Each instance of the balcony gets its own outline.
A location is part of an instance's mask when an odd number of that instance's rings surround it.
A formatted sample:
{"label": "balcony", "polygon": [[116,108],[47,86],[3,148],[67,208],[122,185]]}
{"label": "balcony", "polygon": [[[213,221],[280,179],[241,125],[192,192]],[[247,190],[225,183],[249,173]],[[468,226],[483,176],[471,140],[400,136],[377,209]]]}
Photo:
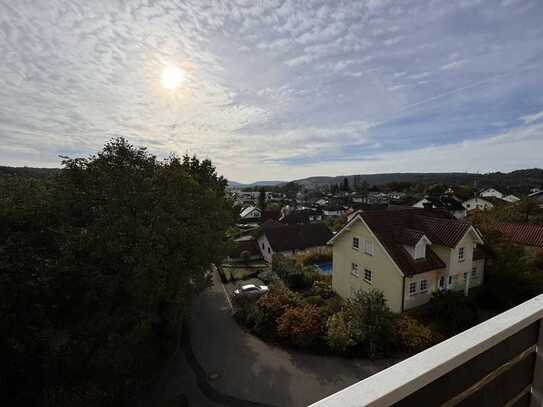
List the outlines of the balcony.
{"label": "balcony", "polygon": [[487,321],[328,397],[310,406],[311,407],[412,406],[475,406],[479,407],[494,406],[543,406],[543,295],[540,295]]}

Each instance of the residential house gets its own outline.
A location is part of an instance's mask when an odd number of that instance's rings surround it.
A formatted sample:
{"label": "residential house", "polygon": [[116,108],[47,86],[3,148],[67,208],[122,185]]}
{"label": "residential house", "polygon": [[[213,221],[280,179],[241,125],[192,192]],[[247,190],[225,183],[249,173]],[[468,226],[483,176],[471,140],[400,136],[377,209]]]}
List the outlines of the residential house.
{"label": "residential house", "polygon": [[242,220],[246,220],[251,219],[251,220],[256,219],[260,219],[262,216],[262,210],[254,206],[248,206],[241,211],[240,215],[240,219]]}
{"label": "residential house", "polygon": [[345,214],[346,209],[342,207],[336,206],[338,207],[329,206],[327,207],[323,207],[322,210],[324,216],[341,216]]}
{"label": "residential house", "polygon": [[535,191],[537,192],[533,192],[527,196],[529,197],[529,198],[537,202],[540,208],[543,208],[543,191]]}
{"label": "residential house", "polygon": [[502,201],[503,200],[507,202],[512,203],[519,202],[520,200],[521,199],[512,194],[509,194],[509,195],[502,197]]}
{"label": "residential house", "polygon": [[447,211],[410,208],[360,212],[347,223],[328,243],[333,246],[333,270],[332,287],[344,299],[350,298],[359,290],[369,291],[374,288],[383,292],[390,308],[395,312],[400,312],[425,303],[430,300],[432,293],[438,290],[467,290],[482,283],[484,270],[484,252],[480,249],[483,241],[478,231],[469,223],[458,220]]}
{"label": "residential house", "polygon": [[463,205],[466,209],[468,213],[474,210],[488,210],[493,208],[512,204],[512,202],[508,202],[503,199],[490,196],[491,197],[482,198],[477,196],[463,202]]}
{"label": "residential house", "polygon": [[273,254],[278,253],[285,255],[290,255],[295,254],[301,251],[316,250],[327,250],[326,244],[332,236],[332,234],[328,227],[323,223],[291,224],[284,224],[277,222],[269,221],[265,223],[256,231],[255,236],[258,246],[265,261],[271,263]]}
{"label": "residential house", "polygon": [[438,209],[442,209],[447,211],[454,215],[455,218],[460,219],[465,217],[467,213],[466,210],[461,201],[449,194],[445,194],[438,196],[427,196],[414,204],[413,207],[417,208]]}
{"label": "residential house", "polygon": [[318,222],[322,221],[323,217],[323,211],[316,209],[303,209],[292,211],[279,219],[280,222],[288,224],[300,224]]}
{"label": "residential house", "polygon": [[530,250],[538,251],[543,250],[543,225],[536,224],[516,223],[499,223],[495,225],[495,230],[501,233],[504,237],[512,242],[512,243],[524,246]]}
{"label": "residential house", "polygon": [[479,193],[479,196],[484,198],[487,197],[492,197],[501,199],[503,198],[503,194],[499,191],[493,188],[487,188]]}
{"label": "residential house", "polygon": [[256,241],[252,236],[244,236],[239,239],[234,241],[230,250],[228,256],[231,261],[257,260],[262,258],[262,256]]}

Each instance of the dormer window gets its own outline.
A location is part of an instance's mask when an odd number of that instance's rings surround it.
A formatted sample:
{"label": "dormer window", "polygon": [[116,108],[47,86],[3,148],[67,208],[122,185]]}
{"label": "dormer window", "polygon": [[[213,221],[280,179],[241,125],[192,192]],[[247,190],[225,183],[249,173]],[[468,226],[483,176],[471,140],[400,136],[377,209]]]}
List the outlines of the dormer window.
{"label": "dormer window", "polygon": [[422,259],[426,257],[426,244],[423,238],[417,244],[415,247],[415,254],[414,258],[417,259]]}

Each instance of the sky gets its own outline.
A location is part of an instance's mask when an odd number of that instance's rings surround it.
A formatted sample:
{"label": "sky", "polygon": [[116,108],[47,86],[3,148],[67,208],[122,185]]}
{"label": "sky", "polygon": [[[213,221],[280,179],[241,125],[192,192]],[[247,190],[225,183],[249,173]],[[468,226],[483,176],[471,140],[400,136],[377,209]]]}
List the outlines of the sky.
{"label": "sky", "polygon": [[[378,173],[387,172],[502,171],[543,166],[543,0],[351,0],[193,0],[108,0],[78,1],[0,0],[0,165],[58,167],[61,156],[79,157],[98,151],[110,138],[121,136],[161,157],[185,153],[211,159],[221,174],[234,181],[289,180],[311,176]],[[183,79],[174,90],[164,86],[163,75],[166,68],[182,74]]]}

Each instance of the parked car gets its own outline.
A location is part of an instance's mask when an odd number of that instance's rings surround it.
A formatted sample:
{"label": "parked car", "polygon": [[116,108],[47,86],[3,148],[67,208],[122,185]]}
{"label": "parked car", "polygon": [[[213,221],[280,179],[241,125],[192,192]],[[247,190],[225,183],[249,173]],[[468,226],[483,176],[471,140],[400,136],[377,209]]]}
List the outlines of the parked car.
{"label": "parked car", "polygon": [[243,286],[233,291],[233,298],[246,297],[259,297],[269,291],[268,286],[263,285],[259,286],[252,284],[243,285]]}

